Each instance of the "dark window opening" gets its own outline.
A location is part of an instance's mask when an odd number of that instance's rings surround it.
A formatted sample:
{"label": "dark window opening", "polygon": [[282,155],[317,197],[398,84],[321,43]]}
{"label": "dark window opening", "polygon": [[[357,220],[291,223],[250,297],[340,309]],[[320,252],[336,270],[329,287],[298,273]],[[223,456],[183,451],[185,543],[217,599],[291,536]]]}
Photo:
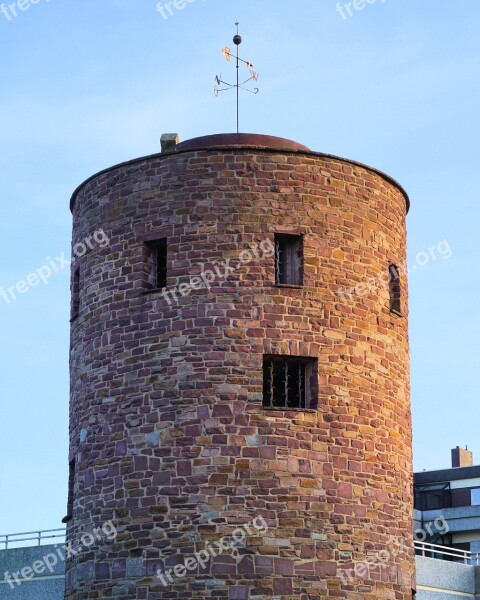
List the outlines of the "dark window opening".
{"label": "dark window opening", "polygon": [[480,506],[480,488],[466,488],[456,488],[451,490],[452,500],[452,507],[475,506]]}
{"label": "dark window opening", "polygon": [[294,285],[303,286],[303,236],[299,235],[275,234],[275,272],[277,285]]}
{"label": "dark window opening", "polygon": [[69,461],[69,472],[68,491],[67,510],[67,514],[62,520],[63,523],[66,523],[72,520],[73,516],[74,494],[75,472],[75,460]]}
{"label": "dark window opening", "polygon": [[389,282],[390,304],[390,311],[395,313],[401,315],[401,297],[400,274],[398,268],[395,264],[389,264]]}
{"label": "dark window opening", "polygon": [[263,362],[263,407],[268,408],[291,409],[312,409],[316,407],[317,398],[316,369],[317,359],[279,356],[266,356]]}
{"label": "dark window opening", "polygon": [[452,507],[452,491],[449,482],[443,482],[441,483],[437,483],[421,485],[416,485],[415,487],[414,508],[421,511],[445,509]]}
{"label": "dark window opening", "polygon": [[71,317],[72,320],[78,317],[80,309],[80,269],[79,267],[75,269],[73,274],[72,287],[71,294],[72,292]]}
{"label": "dark window opening", "polygon": [[470,488],[456,488],[451,490],[452,502],[451,506],[454,507],[465,506],[469,506],[472,504],[471,499],[471,492]]}
{"label": "dark window opening", "polygon": [[149,282],[152,288],[157,289],[162,289],[167,287],[167,238],[157,240],[146,243],[151,253],[151,269],[150,280]]}

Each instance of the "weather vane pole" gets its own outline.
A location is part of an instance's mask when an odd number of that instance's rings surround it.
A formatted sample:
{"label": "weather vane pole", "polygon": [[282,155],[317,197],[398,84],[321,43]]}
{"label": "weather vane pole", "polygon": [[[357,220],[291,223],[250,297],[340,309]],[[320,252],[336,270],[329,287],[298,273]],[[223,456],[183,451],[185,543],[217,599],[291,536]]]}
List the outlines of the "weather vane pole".
{"label": "weather vane pole", "polygon": [[[255,94],[257,94],[260,90],[256,87],[250,89],[244,86],[251,81],[257,82],[259,75],[253,69],[253,64],[248,60],[243,60],[239,55],[239,47],[242,42],[242,38],[239,33],[239,21],[236,22],[237,32],[233,39],[233,43],[237,46],[236,57],[236,85],[227,82],[222,80],[222,75],[216,77],[216,84],[214,88],[215,96],[218,96],[220,92],[236,88],[236,92],[237,100],[236,104],[237,112],[237,133],[239,133],[239,109],[240,99],[239,97],[240,89]],[[245,64],[251,76],[240,84],[240,63]],[[227,45],[221,50],[228,63],[231,61],[231,50]],[[228,86],[227,87],[219,88],[220,85]]]}

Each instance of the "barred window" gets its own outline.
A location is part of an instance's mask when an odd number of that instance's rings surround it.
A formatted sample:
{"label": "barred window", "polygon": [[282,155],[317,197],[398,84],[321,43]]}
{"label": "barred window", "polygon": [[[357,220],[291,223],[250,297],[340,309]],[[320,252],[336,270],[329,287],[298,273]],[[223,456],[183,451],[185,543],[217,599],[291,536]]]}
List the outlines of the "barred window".
{"label": "barred window", "polygon": [[316,382],[317,360],[309,358],[285,356],[265,356],[263,362],[263,406],[267,408],[290,409],[308,409],[315,408],[317,403],[317,386]]}

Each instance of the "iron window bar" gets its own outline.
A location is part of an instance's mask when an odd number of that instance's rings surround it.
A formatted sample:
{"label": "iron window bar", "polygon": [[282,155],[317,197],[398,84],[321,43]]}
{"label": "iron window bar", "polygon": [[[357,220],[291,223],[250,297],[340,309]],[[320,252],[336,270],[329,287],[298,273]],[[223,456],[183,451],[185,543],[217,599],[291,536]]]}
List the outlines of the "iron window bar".
{"label": "iron window bar", "polygon": [[312,390],[307,388],[310,378],[307,374],[315,360],[295,357],[275,356],[264,357],[263,372],[263,403],[265,408],[276,409],[306,409],[313,408],[308,401],[313,397]]}

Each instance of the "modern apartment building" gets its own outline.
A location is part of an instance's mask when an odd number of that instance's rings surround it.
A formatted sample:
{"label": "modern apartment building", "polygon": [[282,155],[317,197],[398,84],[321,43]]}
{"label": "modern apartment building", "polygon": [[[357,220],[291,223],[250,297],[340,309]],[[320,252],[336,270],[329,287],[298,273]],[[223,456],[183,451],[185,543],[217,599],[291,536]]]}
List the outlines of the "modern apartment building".
{"label": "modern apartment building", "polygon": [[[417,534],[417,540],[433,544],[437,544],[474,553],[480,552],[480,465],[473,465],[473,453],[467,449],[463,449],[457,446],[452,452],[452,464],[451,468],[439,470],[418,472],[414,474],[415,505],[414,517],[416,530],[422,530],[426,532],[421,540]],[[438,523],[442,523],[442,527],[425,527],[425,525],[434,522],[436,518]]]}

